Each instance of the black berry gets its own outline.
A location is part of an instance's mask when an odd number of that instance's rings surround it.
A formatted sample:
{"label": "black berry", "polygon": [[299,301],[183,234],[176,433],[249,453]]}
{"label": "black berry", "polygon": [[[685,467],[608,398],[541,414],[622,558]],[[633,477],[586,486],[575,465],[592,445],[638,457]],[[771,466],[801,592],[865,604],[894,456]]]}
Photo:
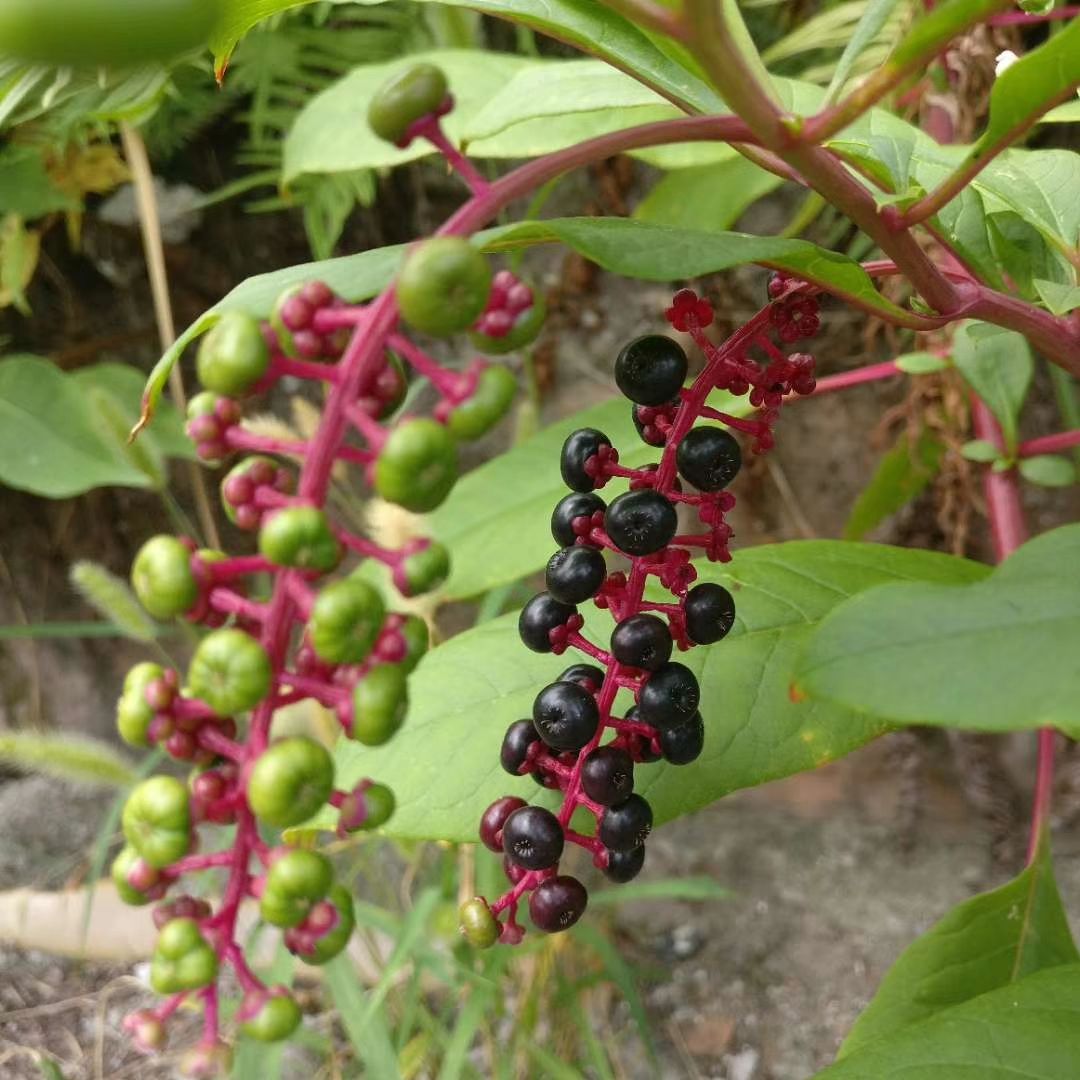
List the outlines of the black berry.
{"label": "black berry", "polygon": [[654,671],[670,660],[673,644],[671,634],[665,621],[652,614],[637,614],[625,619],[615,627],[610,640],[611,652],[619,662],[636,668]]}
{"label": "black berry", "polygon": [[550,632],[565,624],[576,612],[576,608],[571,605],[563,604],[547,593],[540,593],[526,604],[519,617],[518,629],[520,637],[526,646],[536,652],[550,652],[553,646],[550,637]]}
{"label": "black berry", "polygon": [[575,878],[563,875],[543,881],[531,895],[529,902],[530,917],[537,928],[546,932],[558,932],[568,929],[578,921],[586,909],[588,896],[585,887]]}
{"label": "black berry", "polygon": [[503,768],[509,773],[517,776],[526,760],[529,748],[539,737],[532,722],[528,720],[520,720],[511,724],[505,733],[500,753],[500,760]]}
{"label": "black berry", "polygon": [[597,429],[585,428],[573,432],[566,440],[561,451],[560,464],[562,478],[568,487],[578,492],[590,492],[597,486],[597,478],[590,475],[586,468],[586,463],[597,454],[602,446],[610,446],[610,439]]}
{"label": "black berry", "polygon": [[688,636],[695,643],[700,645],[711,644],[725,637],[735,622],[735,602],[729,591],[720,585],[712,583],[703,583],[691,588],[686,597],[684,609]]}
{"label": "black berry", "polygon": [[676,463],[682,477],[701,491],[714,492],[727,487],[737,474],[741,466],[741,450],[737,441],[731,434],[720,428],[705,426],[692,429],[681,441],[676,452]]}
{"label": "black berry", "polygon": [[620,392],[639,405],[652,406],[664,404],[678,393],[686,377],[688,365],[686,354],[676,341],[660,335],[646,335],[633,340],[622,349],[615,362],[615,380]]}
{"label": "black berry", "polygon": [[653,490],[643,489],[622,494],[612,501],[605,514],[604,525],[607,534],[620,550],[631,556],[642,556],[654,553],[665,547],[677,533],[677,515],[673,505],[665,496]]}
{"label": "black berry", "polygon": [[554,814],[544,808],[530,805],[514,811],[503,825],[503,850],[513,863],[528,870],[543,870],[555,865],[561,856],[565,839],[563,829]]}
{"label": "black berry", "polygon": [[632,850],[625,852],[609,851],[608,864],[604,870],[605,876],[617,883],[625,883],[637,876],[643,866],[645,857],[645,845],[640,845]]}
{"label": "black berry", "polygon": [[598,707],[592,694],[577,683],[565,682],[555,682],[546,687],[535,699],[533,709],[533,721],[537,731],[547,745],[557,750],[578,751],[595,736],[600,720]]}
{"label": "black berry", "polygon": [[562,548],[551,557],[546,567],[546,584],[548,593],[561,603],[571,605],[582,603],[595,595],[605,580],[607,572],[604,556],[597,548],[576,545]]}
{"label": "black berry", "polygon": [[676,725],[691,718],[697,710],[700,703],[700,689],[697,678],[688,668],[678,662],[668,662],[652,674],[639,693],[638,704],[641,721],[657,727],[666,727]]}
{"label": "black berry", "polygon": [[584,663],[580,663],[571,666],[564,670],[555,681],[576,683],[591,693],[598,692],[602,686],[605,675],[605,671],[597,666]]}
{"label": "black berry", "polygon": [[630,851],[642,845],[651,831],[653,819],[651,807],[645,799],[636,794],[631,794],[626,800],[608,808],[600,819],[598,835],[604,846],[615,852]]}
{"label": "black berry", "polygon": [[593,750],[583,761],[581,776],[582,786],[587,796],[594,801],[606,806],[621,802],[632,793],[634,781],[632,759],[625,750],[614,746],[604,746]]}
{"label": "black berry", "polygon": [[603,514],[606,509],[606,504],[603,499],[591,492],[574,492],[561,499],[554,509],[551,520],[551,530],[555,541],[564,547],[574,544],[579,535],[574,528],[574,521],[580,519],[590,519],[597,513]]}
{"label": "black berry", "polygon": [[482,842],[493,852],[501,853],[503,849],[502,842],[502,831],[506,821],[513,812],[527,805],[525,801],[519,798],[511,796],[504,796],[491,804],[482,817],[479,831]]}
{"label": "black berry", "polygon": [[699,757],[703,749],[705,736],[703,720],[700,713],[696,712],[690,719],[676,725],[660,727],[659,738],[663,758],[672,764],[679,765],[691,763]]}

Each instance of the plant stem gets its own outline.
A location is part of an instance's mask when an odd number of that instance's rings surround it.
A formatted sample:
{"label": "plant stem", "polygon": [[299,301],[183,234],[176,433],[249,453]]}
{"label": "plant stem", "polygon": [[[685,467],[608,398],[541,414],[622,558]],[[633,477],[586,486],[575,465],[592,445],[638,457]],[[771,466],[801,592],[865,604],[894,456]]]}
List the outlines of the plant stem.
{"label": "plant stem", "polygon": [[681,18],[674,12],[648,0],[602,0],[604,6],[622,15],[637,25],[645,27],[685,43],[687,39],[687,28]]}
{"label": "plant stem", "polygon": [[1071,430],[1028,440],[1020,444],[1018,448],[1018,456],[1022,458],[1043,454],[1054,453],[1080,446],[1080,430]]}

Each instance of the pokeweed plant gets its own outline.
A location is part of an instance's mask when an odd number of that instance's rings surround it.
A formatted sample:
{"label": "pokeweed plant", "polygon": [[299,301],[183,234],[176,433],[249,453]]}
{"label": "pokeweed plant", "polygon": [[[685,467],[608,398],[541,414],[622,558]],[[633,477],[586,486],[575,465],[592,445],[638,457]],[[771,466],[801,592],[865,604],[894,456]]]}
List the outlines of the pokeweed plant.
{"label": "pokeweed plant", "polygon": [[[616,108],[632,77],[684,115],[632,126],[621,113],[602,135],[549,152],[489,183],[445,132],[454,97],[436,66],[401,69],[368,103],[371,129],[400,148],[427,139],[472,191],[435,236],[405,251],[379,250],[327,265],[318,283],[304,267],[243,286],[197,322],[164,358],[146,390],[144,423],[180,350],[203,333],[197,368],[207,391],[193,402],[189,429],[206,461],[250,452],[221,485],[228,514],[258,535],[259,555],[228,557],[167,536],[153,539],[135,560],[134,586],[155,618],[182,615],[208,625],[182,686],[178,673],[143,666],[132,673],[119,709],[124,733],[197,764],[190,784],[158,776],[136,790],[123,817],[128,846],[114,869],[119,888],[136,903],[159,899],[183,874],[225,866],[229,879],[218,910],[183,895],[164,903],[152,980],[169,998],[129,1023],[142,1046],[160,1045],[164,1020],[186,999],[202,1003],[207,1027],[189,1068],[207,1073],[226,1054],[218,1030],[218,970],[231,965],[243,988],[240,1029],[257,1038],[284,1038],[300,1020],[287,992],[259,984],[234,937],[236,911],[249,894],[301,958],[320,963],[346,945],[352,903],[319,853],[265,843],[256,829],[324,822],[328,802],[342,831],[382,824],[404,835],[467,839],[460,822],[475,812],[484,844],[505,854],[510,887],[502,897],[463,904],[463,931],[477,946],[521,940],[516,907],[527,893],[533,924],[548,932],[573,925],[586,906],[585,886],[558,869],[568,839],[616,881],[635,875],[651,823],[710,802],[728,790],[822,763],[903,722],[985,727],[898,658],[909,647],[934,660],[934,611],[963,596],[946,625],[997,633],[992,662],[1027,665],[1047,680],[1035,708],[1019,709],[1012,691],[992,713],[994,730],[1042,727],[1029,868],[1003,889],[968,902],[902,958],[873,1005],[872,1039],[853,1036],[830,1077],[877,1077],[900,1063],[944,1078],[952,1066],[1066,1078],[1080,1048],[1073,1023],[1080,967],[1049,870],[1046,836],[1055,733],[1078,731],[1065,707],[1072,675],[1036,658],[1049,633],[1077,633],[1073,580],[1050,579],[1038,551],[1075,552],[1076,530],[1064,529],[1011,559],[992,577],[965,560],[846,545],[790,545],[791,557],[737,557],[721,582],[708,563],[728,560],[730,493],[745,436],[766,451],[782,400],[896,376],[906,365],[895,361],[816,381],[812,359],[781,347],[818,330],[817,296],[826,294],[908,333],[960,326],[952,356],[972,388],[976,434],[992,448],[986,499],[1000,557],[1023,543],[1017,464],[1080,443],[1077,431],[1020,443],[1016,378],[1028,345],[1069,373],[1080,373],[1078,156],[1069,152],[1009,150],[1046,112],[1070,100],[1080,79],[1080,23],[1071,21],[998,78],[985,131],[972,148],[941,147],[878,108],[961,35],[988,20],[1038,24],[1048,13],[1010,11],[998,0],[950,0],[927,11],[868,77],[818,93],[769,77],[729,0],[571,2],[486,0],[471,5],[576,43],[619,69],[590,103]],[[331,468],[357,465],[381,497],[439,520],[456,475],[456,441],[485,433],[511,405],[512,385],[505,367],[478,361],[460,370],[439,365],[400,323],[427,336],[471,332],[473,345],[496,352],[526,344],[540,328],[539,296],[508,270],[493,274],[482,253],[561,240],[609,270],[659,281],[683,280],[751,261],[773,269],[768,304],[719,346],[706,335],[713,309],[690,290],[678,291],[666,316],[704,355],[703,370],[686,388],[687,356],[674,340],[652,335],[632,341],[614,361],[615,383],[632,402],[632,426],[659,462],[619,454],[603,429],[577,421],[556,443],[565,495],[550,521],[559,550],[546,567],[546,589],[511,623],[474,630],[433,651],[413,677],[414,723],[383,750],[409,705],[405,677],[424,651],[422,627],[392,614],[362,575],[324,583],[346,552],[384,564],[404,595],[435,587],[449,570],[437,541],[390,551],[333,523],[325,505]],[[644,147],[729,144],[759,167],[819,193],[881,251],[864,265],[804,241],[610,219],[555,219],[479,231],[512,203],[575,167]],[[245,428],[238,399],[287,375],[326,386],[320,429],[303,443],[271,439]],[[353,755],[301,738],[271,741],[274,711],[304,697],[329,707],[402,802],[394,819],[389,789],[352,777]],[[510,711],[502,764],[559,792],[557,813],[510,795],[491,802],[488,763],[459,753],[479,721]],[[490,131],[569,113],[574,83],[520,73]],[[396,417],[408,370],[430,382],[439,399],[430,418]],[[878,694],[858,672],[868,636],[880,655],[869,670],[916,694],[917,709]],[[732,708],[712,693],[753,644],[749,630],[774,635],[764,662],[730,681]],[[237,823],[232,846],[214,854],[193,851],[192,828],[202,820]],[[499,460],[469,477],[484,507],[536,494],[498,491]],[[603,649],[576,608],[590,599],[616,621]],[[539,568],[525,541],[496,564],[509,581]],[[573,647],[594,660],[540,681],[547,655]],[[518,633],[538,662],[491,670]],[[651,805],[634,789],[633,765],[657,760]],[[664,783],[665,766],[692,763],[702,779]],[[1051,616],[1016,606],[1033,581]],[[270,599],[252,599],[243,582],[270,573]],[[545,433],[519,450],[540,474]],[[977,1034],[985,1024],[1007,1025],[1010,1037],[989,1044]],[[606,504],[595,492],[611,480],[629,485]],[[695,643],[699,670],[669,659]],[[680,532],[679,510],[698,516],[703,531]],[[738,741],[748,723],[761,743],[752,756]],[[901,283],[899,303],[877,289],[882,278]],[[603,549],[629,558],[628,571],[609,568]],[[543,531],[531,507],[513,526]],[[977,974],[961,984],[947,976],[958,963]],[[988,684],[994,671],[971,657],[972,670]],[[531,720],[518,721],[519,703],[534,698]],[[882,13],[871,4],[867,25],[876,34]],[[459,671],[472,648],[475,680]],[[302,460],[298,478],[281,458]]]}

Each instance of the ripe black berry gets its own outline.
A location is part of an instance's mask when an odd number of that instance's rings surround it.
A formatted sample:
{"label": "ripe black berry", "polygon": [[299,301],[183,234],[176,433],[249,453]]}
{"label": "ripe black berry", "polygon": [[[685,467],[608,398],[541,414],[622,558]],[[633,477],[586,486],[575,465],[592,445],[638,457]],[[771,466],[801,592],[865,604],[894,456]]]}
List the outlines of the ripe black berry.
{"label": "ripe black berry", "polygon": [[694,643],[703,645],[713,643],[725,637],[734,624],[735,612],[735,602],[729,591],[716,583],[703,583],[691,588],[686,597],[684,609],[688,636]]}
{"label": "ripe black berry", "polygon": [[525,801],[519,798],[511,796],[504,796],[490,805],[483,815],[480,825],[480,837],[485,846],[495,853],[501,853],[503,849],[502,842],[502,831],[506,821],[513,812],[527,805]]}
{"label": "ripe black berry", "polygon": [[516,776],[526,760],[529,748],[539,737],[531,720],[519,720],[509,726],[504,736],[500,753],[500,760],[503,768],[509,773]]}
{"label": "ripe black berry", "polygon": [[664,726],[659,729],[659,740],[664,759],[672,764],[679,765],[687,764],[697,759],[703,750],[705,733],[704,726],[700,713],[697,712],[688,720],[673,726]]}
{"label": "ripe black berry", "polygon": [[513,863],[528,870],[542,870],[555,865],[561,856],[565,839],[563,829],[554,814],[544,808],[530,805],[514,811],[503,825],[503,850]]}
{"label": "ripe black berry", "polygon": [[605,514],[604,525],[606,532],[619,549],[631,556],[642,556],[654,553],[667,545],[676,534],[677,526],[677,515],[672,503],[660,493],[649,489],[643,489],[622,494],[612,501]]}
{"label": "ripe black berry", "polygon": [[603,499],[591,492],[574,492],[562,498],[554,509],[551,520],[551,531],[556,542],[565,547],[574,544],[579,536],[572,525],[575,520],[583,518],[588,519],[598,512],[602,514],[606,509],[606,504]]}
{"label": "ripe black berry", "polygon": [[564,670],[555,681],[576,683],[591,693],[599,691],[602,686],[605,674],[598,666],[584,663],[580,663],[571,666]]}
{"label": "ripe black berry", "polygon": [[531,895],[529,903],[530,917],[537,928],[546,932],[559,932],[567,929],[577,922],[586,909],[588,896],[585,888],[576,878],[562,875],[543,881]]}
{"label": "ripe black berry", "polygon": [[604,556],[597,548],[575,545],[562,548],[552,556],[547,565],[546,582],[548,593],[561,603],[571,605],[582,603],[595,595],[605,580],[607,572]]}
{"label": "ripe black berry", "polygon": [[566,440],[561,451],[560,464],[562,478],[568,487],[578,492],[590,492],[597,486],[596,478],[588,473],[585,466],[588,460],[596,455],[602,446],[610,446],[610,439],[597,429],[585,428],[573,432]]}
{"label": "ripe black berry", "polygon": [[700,689],[697,678],[688,668],[678,662],[668,662],[652,674],[640,691],[638,702],[641,721],[657,727],[669,727],[690,719],[696,711],[700,703]]}
{"label": "ripe black berry", "polygon": [[595,736],[600,720],[598,707],[592,694],[576,683],[566,682],[555,682],[546,687],[535,699],[533,709],[533,721],[537,731],[547,745],[558,750],[578,751]]}
{"label": "ripe black berry", "polygon": [[651,831],[653,819],[651,807],[645,799],[636,794],[631,794],[626,800],[608,808],[600,819],[598,835],[602,844],[613,851],[619,852],[630,851],[642,845]]}
{"label": "ripe black berry", "polygon": [[614,746],[604,746],[594,750],[584,759],[581,775],[582,787],[590,799],[605,806],[609,806],[622,801],[632,793],[634,781],[632,759],[625,750]]}
{"label": "ripe black berry", "polygon": [[714,492],[727,487],[737,474],[741,466],[741,449],[735,438],[725,430],[710,426],[705,426],[692,429],[681,441],[676,452],[677,467],[682,477],[701,491]]}
{"label": "ripe black berry", "polygon": [[547,593],[540,593],[526,604],[519,617],[518,629],[520,637],[526,646],[536,652],[549,652],[553,649],[550,637],[551,631],[565,624],[570,617],[576,614],[576,608],[571,605],[563,604]]}
{"label": "ripe black berry", "polygon": [[664,404],[678,393],[686,377],[688,365],[686,354],[676,341],[661,335],[646,335],[633,340],[622,349],[615,362],[615,381],[620,391],[637,404],[649,406]]}
{"label": "ripe black berry", "polygon": [[619,662],[637,668],[654,671],[670,660],[673,643],[669,629],[665,621],[652,614],[637,614],[625,619],[615,627],[610,640],[611,652]]}
{"label": "ripe black berry", "polygon": [[645,857],[645,846],[641,845],[628,852],[609,851],[609,857],[608,864],[604,871],[605,876],[617,883],[625,883],[637,876],[643,866]]}

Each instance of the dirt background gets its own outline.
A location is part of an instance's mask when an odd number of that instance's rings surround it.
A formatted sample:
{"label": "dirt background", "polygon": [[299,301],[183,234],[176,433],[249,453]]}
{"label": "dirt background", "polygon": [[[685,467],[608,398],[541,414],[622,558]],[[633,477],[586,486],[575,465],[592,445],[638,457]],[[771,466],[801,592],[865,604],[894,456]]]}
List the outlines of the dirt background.
{"label": "dirt background", "polygon": [[[615,915],[611,931],[638,969],[661,1050],[662,1076],[735,1080],[803,1080],[829,1062],[848,1027],[900,950],[959,900],[1008,877],[1021,866],[1030,740],[956,740],[937,734],[891,736],[825,769],[739,794],[657,832],[645,877],[706,873],[733,890],[724,903],[626,903]],[[871,475],[878,455],[912,415],[931,413],[954,440],[965,437],[962,393],[936,376],[916,403],[900,381],[865,387],[787,409],[772,459],[746,470],[738,485],[737,542],[741,546],[805,536],[838,537],[856,496]],[[0,945],[0,1079],[42,1076],[33,1054],[43,1050],[68,1079],[167,1076],[172,1066],[134,1057],[120,1031],[120,1019],[143,996],[133,966],[74,961]],[[107,355],[148,367],[156,357],[155,333],[136,231],[89,215],[84,253],[72,255],[55,229],[46,244],[47,265],[32,287],[33,318],[3,317],[9,351],[34,351],[70,369]],[[154,496],[113,488],[61,503],[0,491],[0,623],[92,617],[66,584],[66,567],[77,558],[92,558],[122,574],[142,539],[169,524]],[[548,293],[552,315],[536,357],[548,419],[608,396],[611,358],[622,340],[657,327],[669,290],[610,278],[574,257],[547,250],[530,264]],[[41,726],[113,739],[113,707],[124,672],[142,655],[141,647],[117,640],[1,641],[0,646],[0,729]],[[112,793],[10,774],[0,775],[0,889],[78,885]],[[228,203],[208,211],[183,243],[169,245],[168,260],[179,325],[184,325],[245,276],[308,259],[295,218],[249,216]],[[875,534],[876,539],[988,555],[976,478],[959,458],[951,458],[942,487],[923,496]],[[342,251],[405,239],[437,222],[457,194],[436,169],[403,169],[384,183],[378,212],[354,215]],[[625,212],[646,183],[645,169],[620,159],[563,185],[550,213]],[[887,358],[892,343],[846,310],[827,304],[824,333],[815,344],[821,374]],[[592,1020],[627,1077],[656,1076],[637,1045],[626,1005],[611,997]],[[729,328],[757,309],[765,275],[748,269],[703,284]],[[1080,911],[1080,855],[1067,790],[1056,848],[1064,897],[1074,916]],[[174,179],[207,190],[228,180],[212,135]],[[1076,518],[1075,494],[1028,490],[1033,529]],[[788,221],[792,204],[783,192],[757,205],[741,224],[748,231],[775,232]],[[1045,433],[1054,422],[1052,400],[1040,372],[1027,434]],[[191,504],[182,469],[173,468],[179,500]],[[311,1065],[296,1059],[285,1075],[310,1075]]]}

